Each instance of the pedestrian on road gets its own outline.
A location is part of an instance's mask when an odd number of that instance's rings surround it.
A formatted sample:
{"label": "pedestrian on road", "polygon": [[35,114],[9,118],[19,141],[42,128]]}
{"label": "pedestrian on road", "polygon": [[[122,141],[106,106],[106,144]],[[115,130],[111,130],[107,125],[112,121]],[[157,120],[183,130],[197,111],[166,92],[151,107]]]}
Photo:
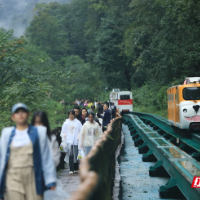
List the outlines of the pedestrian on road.
{"label": "pedestrian on road", "polygon": [[103,106],[101,101],[98,105],[97,112],[98,119],[99,118],[101,118],[101,116],[103,113]]}
{"label": "pedestrian on road", "polygon": [[84,107],[87,106],[88,106],[88,102],[89,101],[85,100]]}
{"label": "pedestrian on road", "polygon": [[113,102],[112,104],[111,102],[111,109],[112,119],[114,119],[116,115],[116,107]]}
{"label": "pedestrian on road", "polygon": [[107,125],[109,124],[111,119],[111,114],[109,109],[108,111],[108,103],[104,103],[104,108],[103,106],[104,110],[104,114],[101,115],[101,117],[103,120],[103,124],[102,128],[103,132],[107,129]]}
{"label": "pedestrian on road", "polygon": [[98,102],[97,99],[94,103],[95,107],[97,107]]}
{"label": "pedestrian on road", "polygon": [[80,106],[84,106],[84,100],[81,100]]}
{"label": "pedestrian on road", "polygon": [[90,109],[93,104],[91,101],[88,101],[88,106]]}
{"label": "pedestrian on road", "polygon": [[38,111],[34,113],[31,123],[34,126],[45,126],[47,129],[47,135],[50,141],[52,153],[55,167],[57,167],[59,165],[60,161],[60,156],[59,145],[56,139],[56,138],[55,134],[52,134],[51,132],[49,123],[48,118],[45,112],[41,111]]}
{"label": "pedestrian on road", "polygon": [[82,114],[82,116],[85,120],[85,122],[88,121],[88,112],[86,108],[82,108],[81,112]]}
{"label": "pedestrian on road", "polygon": [[99,102],[97,100],[95,107],[96,108],[98,108]]}
{"label": "pedestrian on road", "polygon": [[83,125],[80,137],[80,142],[79,140],[80,147],[84,149],[84,152],[86,156],[90,151],[95,142],[101,137],[102,133],[102,131],[98,123],[94,121],[94,113],[92,112],[93,113],[89,113],[88,116],[89,121],[85,121],[87,122]]}
{"label": "pedestrian on road", "polygon": [[77,98],[76,100],[76,104],[79,105],[80,105],[80,102]]}
{"label": "pedestrian on road", "polygon": [[88,115],[90,113],[94,113],[94,119],[96,122],[100,122],[99,121],[96,115],[95,114],[95,105],[91,105],[91,107],[88,111]]}
{"label": "pedestrian on road", "polygon": [[82,117],[82,115],[80,113],[81,110],[79,106],[76,105],[75,107],[74,105],[75,117],[76,118],[80,121],[82,125],[86,122],[85,121],[84,117]]}
{"label": "pedestrian on road", "polygon": [[55,190],[56,182],[56,173],[48,139],[46,127],[42,126],[35,127],[28,124],[29,113],[29,109],[26,105],[22,103],[17,103],[12,108],[12,120],[15,122],[16,126],[4,128],[1,135],[0,142],[0,199],[9,200],[42,200],[44,191],[48,188],[48,189]]}
{"label": "pedestrian on road", "polygon": [[95,109],[95,105],[91,105],[90,110],[89,108],[88,113],[93,112],[94,114]]}
{"label": "pedestrian on road", "polygon": [[69,164],[70,169],[70,173],[69,174],[77,173],[78,171],[78,162],[77,158],[78,154],[78,137],[82,128],[82,125],[80,121],[76,118],[75,117],[75,111],[73,110],[69,110],[68,113],[69,119],[66,120],[63,124],[61,132],[62,144],[62,145],[66,152],[65,162]]}

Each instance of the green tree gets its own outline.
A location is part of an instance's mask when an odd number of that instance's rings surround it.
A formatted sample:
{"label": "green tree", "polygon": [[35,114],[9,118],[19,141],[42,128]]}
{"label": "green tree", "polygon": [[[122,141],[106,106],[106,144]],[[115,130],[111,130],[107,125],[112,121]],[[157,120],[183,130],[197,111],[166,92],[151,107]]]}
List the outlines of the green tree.
{"label": "green tree", "polygon": [[30,39],[31,37],[31,42],[35,45],[41,47],[42,50],[46,51],[49,56],[55,60],[59,60],[62,57],[64,57],[68,55],[70,49],[70,45],[68,41],[68,36],[67,38],[68,33],[64,31],[62,31],[63,27],[59,19],[60,17],[60,11],[61,7],[62,6],[57,3],[51,3],[48,5],[42,4],[38,4],[35,9],[36,14],[30,25],[27,29],[27,34],[26,34]]}
{"label": "green tree", "polygon": [[10,39],[12,36],[13,31],[9,31],[5,32],[4,30],[0,30],[0,85],[2,89],[2,86],[6,85],[12,80],[20,73],[21,73],[18,67],[15,66],[18,66],[23,62],[21,58],[21,56],[25,51],[24,46],[25,40],[26,39],[22,38],[11,40]]}

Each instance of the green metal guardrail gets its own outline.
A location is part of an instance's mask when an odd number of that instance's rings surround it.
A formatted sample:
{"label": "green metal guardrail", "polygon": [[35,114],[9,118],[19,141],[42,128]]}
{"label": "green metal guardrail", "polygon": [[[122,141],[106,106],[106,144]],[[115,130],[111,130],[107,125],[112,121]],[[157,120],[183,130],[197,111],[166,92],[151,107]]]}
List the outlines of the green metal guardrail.
{"label": "green metal guardrail", "polygon": [[168,120],[162,117],[155,115],[143,113],[135,112],[131,112],[131,114],[133,114],[139,117],[146,123],[153,127],[153,129],[157,130],[158,133],[163,135],[163,137],[164,137],[174,144],[180,147],[180,148],[188,153],[192,154],[192,157],[199,161],[200,161],[200,136],[194,133],[191,134],[192,137],[191,138],[187,138],[183,137],[179,134],[175,132],[169,123]]}
{"label": "green metal guardrail", "polygon": [[104,133],[102,138],[95,144],[90,152],[86,158],[81,159],[80,173],[80,177],[82,181],[79,187],[77,192],[69,199],[71,200],[108,200],[112,199],[113,193],[112,195],[114,185],[115,171],[115,166],[116,162],[115,153],[118,146],[121,142],[122,121],[122,117],[118,114],[116,119],[115,119]]}
{"label": "green metal guardrail", "polygon": [[129,125],[129,129],[132,135],[132,137],[136,146],[139,146],[139,152],[147,153],[143,155],[143,161],[154,161],[158,160],[156,164],[149,169],[149,174],[152,176],[165,176],[170,175],[171,177],[165,186],[161,186],[159,190],[161,197],[168,198],[174,198],[181,197],[182,193],[188,200],[200,200],[200,189],[191,188],[192,181],[194,176],[200,175],[200,163],[196,161],[190,156],[174,145],[168,141],[144,123],[138,116],[131,114],[123,115],[123,119],[127,121],[125,123]]}

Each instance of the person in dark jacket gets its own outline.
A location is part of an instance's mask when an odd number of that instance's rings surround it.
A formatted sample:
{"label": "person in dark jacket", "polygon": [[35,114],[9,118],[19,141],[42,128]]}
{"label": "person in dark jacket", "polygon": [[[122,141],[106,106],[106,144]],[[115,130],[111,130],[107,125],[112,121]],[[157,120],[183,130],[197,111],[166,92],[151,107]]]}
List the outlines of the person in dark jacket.
{"label": "person in dark jacket", "polygon": [[107,126],[110,122],[111,118],[111,114],[109,110],[108,109],[108,104],[106,103],[105,102],[103,107],[105,114],[104,112],[104,116],[102,113],[101,117],[103,120],[103,124],[102,129],[104,132],[107,128]]}
{"label": "person in dark jacket", "polygon": [[79,106],[74,106],[75,115],[75,119],[76,118],[80,121],[82,125],[86,122],[85,121],[84,117],[80,114],[80,110],[81,110]]}
{"label": "person in dark jacket", "polygon": [[97,114],[98,118],[101,118],[101,114],[103,114],[103,107],[102,102],[100,103],[98,103]]}
{"label": "person in dark jacket", "polygon": [[116,107],[112,101],[110,108],[111,108],[112,118],[113,120],[115,118],[116,114]]}

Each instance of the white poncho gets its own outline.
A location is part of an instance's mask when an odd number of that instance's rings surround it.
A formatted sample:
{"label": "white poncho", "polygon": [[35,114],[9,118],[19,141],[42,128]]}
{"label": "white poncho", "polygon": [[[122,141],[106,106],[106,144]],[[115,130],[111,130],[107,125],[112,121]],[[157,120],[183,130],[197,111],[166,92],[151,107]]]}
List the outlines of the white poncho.
{"label": "white poncho", "polygon": [[[77,119],[76,118],[72,121],[69,119],[67,119],[64,123],[62,127],[61,133],[60,135],[62,139],[62,141],[61,145],[66,153],[65,162],[69,163],[69,155],[71,155],[71,145],[78,145],[79,143],[78,138],[82,128],[82,126],[81,122]],[[74,162],[75,163],[77,163],[78,148],[73,148]]]}
{"label": "white poncho", "polygon": [[94,123],[92,123],[88,121],[86,121],[82,128],[79,144],[81,146],[93,146],[96,141],[101,137],[102,133],[102,131],[98,123],[94,121],[92,122]]}

